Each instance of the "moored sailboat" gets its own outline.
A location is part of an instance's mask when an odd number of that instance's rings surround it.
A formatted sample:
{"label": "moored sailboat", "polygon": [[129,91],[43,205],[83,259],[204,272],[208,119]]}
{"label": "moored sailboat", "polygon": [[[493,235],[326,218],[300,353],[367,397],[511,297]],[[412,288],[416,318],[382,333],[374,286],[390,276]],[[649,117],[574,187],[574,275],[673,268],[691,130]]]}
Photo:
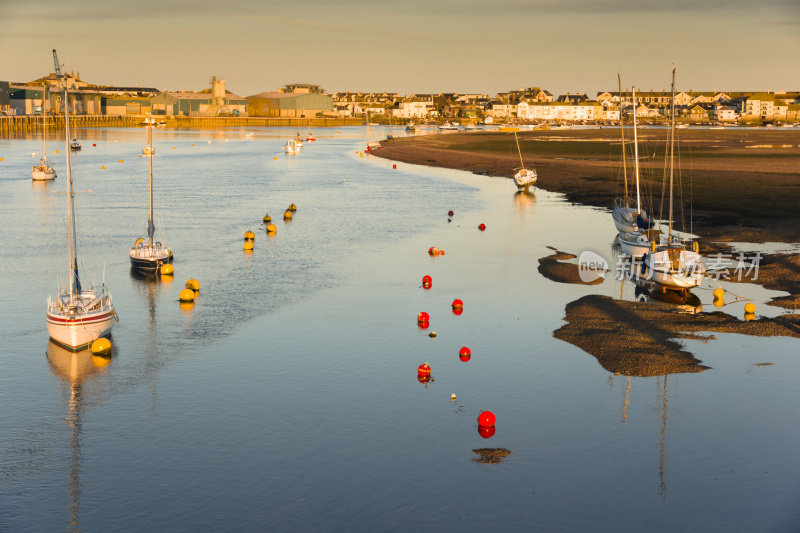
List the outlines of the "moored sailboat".
{"label": "moored sailboat", "polygon": [[647,226],[642,229],[649,229],[649,223],[647,215],[641,207],[640,179],[638,153],[638,139],[637,128],[635,87],[632,93],[633,102],[634,162],[634,167],[636,183],[636,207],[631,206],[631,200],[628,195],[627,166],[622,110],[621,80],[618,75],[618,82],[620,86],[620,126],[622,145],[623,173],[625,186],[625,197],[616,199],[612,214],[615,225],[619,233],[638,231],[642,225]]}
{"label": "moored sailboat", "polygon": [[[70,133],[69,119],[68,90],[65,82],[63,88],[65,107],[66,172],[67,182],[67,210],[69,273],[69,287],[59,289],[57,296],[48,298],[46,320],[49,336],[55,342],[71,350],[78,350],[97,339],[110,333],[115,319],[115,313],[111,296],[104,284],[98,287],[86,289],[82,286],[78,269],[74,192],[69,145]],[[53,51],[56,73],[60,81],[63,81],[55,49]]]}
{"label": "moored sailboat", "polygon": [[173,262],[173,254],[171,250],[160,242],[155,242],[153,240],[155,229],[153,218],[153,158],[155,151],[152,147],[152,125],[147,125],[147,144],[146,148],[150,148],[150,153],[148,158],[149,176],[149,208],[147,234],[147,239],[141,238],[136,241],[134,246],[129,250],[129,256],[132,268],[140,271],[156,273],[164,264]]}
{"label": "moored sailboat", "polygon": [[673,204],[675,117],[675,70],[673,66],[672,75],[672,93],[669,148],[669,202],[668,231],[666,244],[660,245],[651,242],[651,250],[643,259],[650,279],[666,289],[677,289],[683,291],[700,285],[705,277],[706,270],[699,252],[699,245],[697,241],[691,242],[691,249],[687,248],[685,241],[673,237]]}
{"label": "moored sailboat", "polygon": [[516,130],[514,131],[514,135],[521,165],[520,169],[513,177],[515,184],[519,190],[524,190],[535,184],[538,178],[535,169],[526,169],[522,158],[521,151]]}
{"label": "moored sailboat", "polygon": [[38,165],[33,165],[32,170],[32,179],[36,181],[46,181],[55,179],[57,174],[53,166],[49,165],[47,159],[47,92],[48,88],[46,85],[43,89],[42,111],[43,117],[43,154]]}

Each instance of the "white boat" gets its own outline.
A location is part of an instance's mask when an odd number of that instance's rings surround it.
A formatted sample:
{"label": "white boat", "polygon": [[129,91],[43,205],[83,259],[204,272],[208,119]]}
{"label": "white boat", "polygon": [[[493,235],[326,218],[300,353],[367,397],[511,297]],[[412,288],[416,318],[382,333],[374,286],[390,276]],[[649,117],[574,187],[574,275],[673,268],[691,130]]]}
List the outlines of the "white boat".
{"label": "white boat", "polygon": [[45,86],[43,89],[43,100],[42,104],[43,114],[43,154],[38,165],[33,165],[32,170],[32,180],[39,181],[48,181],[56,178],[57,174],[53,166],[48,164],[46,152],[47,142],[47,117],[46,113],[47,107],[46,101],[48,88]]}
{"label": "white boat", "polygon": [[439,126],[438,129],[442,131],[457,131],[459,130],[459,126],[457,124],[449,122],[445,122],[445,123]]}
{"label": "white boat", "polygon": [[[616,198],[612,213],[613,221],[619,233],[633,232],[642,229],[649,229],[649,223],[647,215],[641,207],[640,181],[638,155],[638,137],[637,133],[635,87],[633,90],[633,99],[634,163],[636,183],[636,207],[632,206],[628,193],[627,174],[627,164],[625,156],[625,144],[623,123],[621,109],[620,112],[620,127],[622,139],[623,172],[625,187],[625,196],[622,198]],[[618,76],[621,95],[621,82]]]}
{"label": "white boat", "polygon": [[673,208],[674,157],[675,125],[675,69],[673,66],[672,77],[672,95],[669,146],[669,210],[667,244],[660,246],[652,243],[650,252],[646,254],[643,260],[650,279],[666,289],[677,289],[683,291],[700,285],[705,277],[706,270],[699,252],[699,245],[697,241],[693,241],[691,250],[687,249],[684,243],[673,239],[672,230]]}
{"label": "white boat", "polygon": [[152,147],[152,125],[147,125],[147,144],[145,148],[150,148],[149,161],[149,207],[147,231],[147,239],[141,238],[137,239],[134,245],[129,251],[129,258],[133,269],[149,273],[157,273],[163,265],[173,262],[173,254],[171,250],[160,242],[154,242],[154,235],[155,229],[153,211],[153,156],[155,151]]}
{"label": "white boat", "polygon": [[284,147],[284,151],[288,154],[292,154],[294,155],[299,154],[302,147],[302,145],[298,145],[297,141],[294,139],[289,139]]}
{"label": "white boat", "polygon": [[519,190],[525,190],[534,185],[538,178],[536,171],[533,169],[526,169],[523,161],[516,131],[514,133],[517,148],[520,159],[521,167],[513,178],[515,184]]}
{"label": "white boat", "polygon": [[81,143],[79,142],[77,138],[73,138],[71,142],[69,144],[69,150],[75,151],[79,151],[83,148],[82,147]]}
{"label": "white boat", "polygon": [[155,149],[149,144],[142,148],[142,155],[147,156],[151,156],[155,154]]}
{"label": "white boat", "polygon": [[111,296],[104,284],[98,287],[89,289],[83,288],[78,270],[74,191],[69,144],[70,134],[69,119],[68,90],[63,80],[55,49],[53,53],[57,76],[63,84],[65,110],[67,201],[68,250],[69,260],[69,287],[59,289],[56,297],[49,297],[47,303],[46,322],[50,338],[57,343],[71,350],[78,350],[97,339],[110,333],[115,320],[115,313]]}

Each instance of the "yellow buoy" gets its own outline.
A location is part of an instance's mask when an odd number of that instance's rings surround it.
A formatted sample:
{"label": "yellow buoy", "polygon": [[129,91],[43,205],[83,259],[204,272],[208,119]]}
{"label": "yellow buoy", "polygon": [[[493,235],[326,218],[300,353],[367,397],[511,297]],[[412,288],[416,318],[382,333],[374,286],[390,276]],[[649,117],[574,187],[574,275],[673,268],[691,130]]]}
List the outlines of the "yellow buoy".
{"label": "yellow buoy", "polygon": [[284,220],[291,220],[293,215],[291,211],[287,210],[284,214]]}
{"label": "yellow buoy", "polygon": [[269,215],[265,215],[263,218],[263,221],[266,223],[270,223],[272,220],[270,216]]}
{"label": "yellow buoy", "polygon": [[120,158],[119,163],[123,163],[123,160],[121,159]]}
{"label": "yellow buoy", "polygon": [[745,313],[754,314],[756,310],[756,306],[754,303],[750,302],[744,306]]}
{"label": "yellow buoy", "polygon": [[59,153],[59,150],[57,149],[56,148],[55,153]]}
{"label": "yellow buoy", "polygon": [[718,298],[721,299],[723,298],[725,293],[724,289],[720,288],[718,288],[714,290],[713,293],[714,298]]}
{"label": "yellow buoy", "polygon": [[457,398],[455,393],[452,393],[450,397],[452,401],[456,401]]}
{"label": "yellow buoy", "polygon": [[195,145],[195,143],[192,143],[193,148]]}
{"label": "yellow buoy", "polygon": [[268,224],[266,228],[267,233],[271,234],[275,234],[277,230],[277,229],[276,225],[272,224]]}
{"label": "yellow buoy", "polygon": [[252,251],[254,247],[253,241],[248,240],[244,242],[244,250],[247,251]]}
{"label": "yellow buoy", "polygon": [[200,290],[200,286],[199,281],[193,278],[190,278],[186,283],[185,288],[194,291],[198,291]]}
{"label": "yellow buoy", "polygon": [[297,208],[296,204],[292,203],[288,208],[289,211],[296,212]]}
{"label": "yellow buoy", "polygon": [[173,150],[177,149],[175,148],[177,147],[173,147]]}
{"label": "yellow buoy", "polygon": [[244,235],[244,240],[249,241],[250,241],[254,240],[255,236],[254,232],[250,231],[246,231]]}
{"label": "yellow buoy", "polygon": [[187,288],[180,291],[179,296],[179,300],[182,302],[193,302],[195,297],[195,292],[191,289]]}
{"label": "yellow buoy", "polygon": [[722,298],[715,298],[713,302],[713,305],[716,307],[722,307],[724,304],[724,299]]}
{"label": "yellow buoy", "polygon": [[102,355],[107,355],[111,353],[112,345],[110,341],[106,338],[100,337],[92,342],[91,346],[91,350],[93,354]]}
{"label": "yellow buoy", "polygon": [[433,331],[429,333],[429,337],[431,338],[435,338],[437,337],[437,333],[434,331]]}
{"label": "yellow buoy", "polygon": [[279,158],[276,156],[275,155],[273,159],[276,160]]}
{"label": "yellow buoy", "polygon": [[0,157],[0,161],[4,161],[4,158]]}
{"label": "yellow buoy", "polygon": [[168,276],[170,276],[174,274],[174,268],[172,264],[165,264],[161,266],[160,271],[161,275]]}
{"label": "yellow buoy", "polygon": [[188,311],[192,310],[194,306],[194,302],[193,301],[187,302],[182,302],[184,301],[180,302],[179,303],[179,308],[184,311]]}
{"label": "yellow buoy", "polygon": [[103,170],[105,170],[106,167],[103,165],[102,164],[100,168]]}

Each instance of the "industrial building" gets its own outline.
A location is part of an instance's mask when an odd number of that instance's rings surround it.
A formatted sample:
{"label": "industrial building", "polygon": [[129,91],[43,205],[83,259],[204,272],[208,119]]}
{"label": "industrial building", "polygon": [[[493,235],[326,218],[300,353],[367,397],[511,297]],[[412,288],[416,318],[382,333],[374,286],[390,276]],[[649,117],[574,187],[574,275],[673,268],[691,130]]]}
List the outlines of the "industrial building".
{"label": "industrial building", "polygon": [[265,92],[247,97],[248,104],[247,110],[250,117],[311,118],[324,115],[335,116],[334,110],[333,99],[330,95],[324,94],[320,86],[311,84],[289,84],[279,91],[275,92]]}
{"label": "industrial building", "polygon": [[212,76],[211,81],[211,89],[198,92],[163,92],[150,99],[153,114],[158,114],[178,116],[243,116],[247,111],[247,99],[225,90],[225,79],[218,80]]}

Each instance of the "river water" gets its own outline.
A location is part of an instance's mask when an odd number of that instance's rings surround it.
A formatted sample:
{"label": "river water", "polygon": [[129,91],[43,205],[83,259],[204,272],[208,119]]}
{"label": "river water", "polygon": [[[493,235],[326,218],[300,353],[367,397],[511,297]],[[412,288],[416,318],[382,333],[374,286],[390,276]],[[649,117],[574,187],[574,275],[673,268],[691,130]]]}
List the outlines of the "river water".
{"label": "river water", "polygon": [[[142,279],[131,274],[126,251],[147,229],[147,159],[138,156],[144,143],[144,129],[80,130],[84,148],[73,161],[78,204],[79,253],[84,278],[106,279],[118,313],[111,359],[69,353],[48,342],[44,318],[46,299],[66,276],[64,143],[48,145],[60,176],[51,184],[31,184],[30,170],[40,139],[0,140],[0,201],[5,239],[0,290],[3,312],[0,371],[0,531],[410,530],[420,528],[441,530],[650,531],[795,531],[800,520],[798,340],[718,334],[713,341],[682,341],[710,370],[643,379],[608,374],[590,354],[552,337],[569,302],[593,292],[632,300],[633,289],[611,279],[591,287],[554,283],[537,273],[538,259],[551,253],[548,245],[574,253],[590,249],[610,258],[614,228],[607,211],[568,204],[557,194],[517,195],[510,181],[454,171],[416,167],[358,155],[368,140],[386,136],[387,128],[320,129],[298,157],[281,153],[293,130],[155,131],[156,235],[175,252],[175,281]],[[193,309],[181,309],[176,298],[190,276],[202,287]],[[776,293],[738,284],[735,292],[757,298],[760,314],[781,314],[762,302]],[[475,419],[486,408],[498,415],[493,437],[483,438]],[[491,464],[472,450],[494,447],[512,452]],[[429,360],[434,380],[419,383],[415,368]],[[250,229],[257,234],[253,254],[242,251],[242,235]],[[266,236],[261,219],[269,212],[279,229],[274,237]],[[706,310],[713,310],[710,286],[696,291]],[[432,315],[429,329],[417,328],[416,314],[424,310]],[[453,297],[465,300],[464,313],[457,316],[449,308]],[[280,219],[290,202],[298,206],[291,223]],[[457,350],[466,344],[473,352],[469,362],[460,361]],[[419,287],[425,273],[434,279],[430,291]],[[429,257],[429,246],[444,248],[446,256]],[[741,317],[738,303],[723,310]]]}

